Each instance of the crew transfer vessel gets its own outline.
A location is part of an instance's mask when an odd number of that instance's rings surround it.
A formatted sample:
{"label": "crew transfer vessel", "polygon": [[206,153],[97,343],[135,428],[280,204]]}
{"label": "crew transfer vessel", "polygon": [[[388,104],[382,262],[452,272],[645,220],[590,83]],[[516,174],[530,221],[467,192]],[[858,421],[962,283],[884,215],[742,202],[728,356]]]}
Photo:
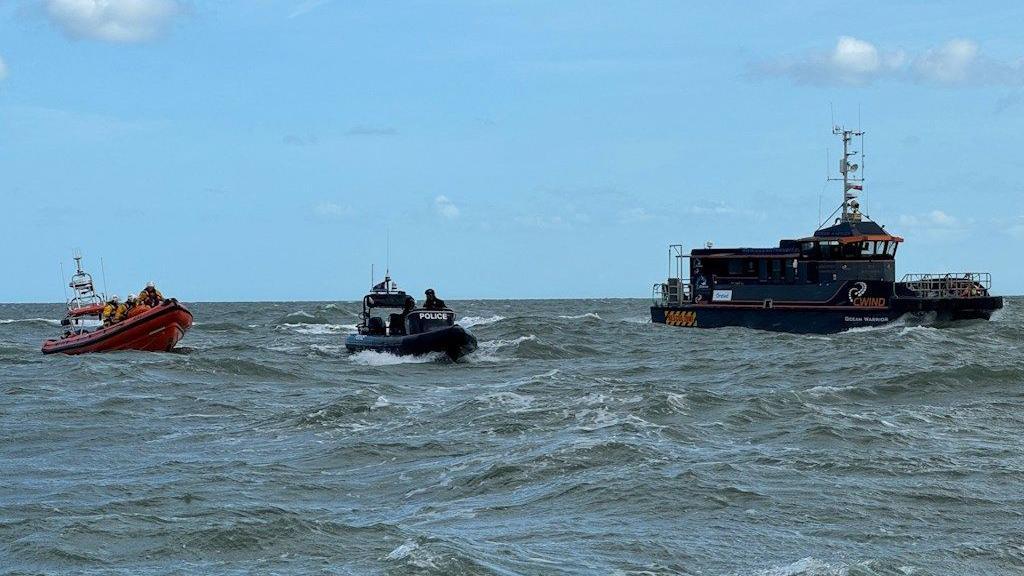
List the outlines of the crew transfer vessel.
{"label": "crew transfer vessel", "polygon": [[654,285],[651,321],[675,326],[709,328],[732,326],[800,333],[831,333],[859,327],[884,325],[908,314],[936,322],[989,318],[1004,305],[1002,297],[990,295],[991,275],[979,272],[928,274],[907,274],[897,281],[895,256],[904,239],[891,233],[862,213],[857,198],[863,187],[863,154],[851,148],[856,141],[863,151],[863,132],[835,126],[832,133],[842,138],[843,152],[839,168],[843,190],[843,204],[810,237],[782,240],[776,248],[716,248],[710,243],[685,255],[681,244],[669,246],[669,278]]}

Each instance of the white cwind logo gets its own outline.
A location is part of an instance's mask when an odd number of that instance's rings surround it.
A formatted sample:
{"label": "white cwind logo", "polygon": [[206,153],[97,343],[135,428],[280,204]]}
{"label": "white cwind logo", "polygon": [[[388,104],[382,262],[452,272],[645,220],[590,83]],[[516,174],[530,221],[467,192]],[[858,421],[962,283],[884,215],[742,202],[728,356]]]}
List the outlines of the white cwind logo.
{"label": "white cwind logo", "polygon": [[867,286],[865,282],[860,281],[855,283],[854,287],[849,290],[848,295],[850,302],[854,302],[858,298],[862,297],[867,291]]}

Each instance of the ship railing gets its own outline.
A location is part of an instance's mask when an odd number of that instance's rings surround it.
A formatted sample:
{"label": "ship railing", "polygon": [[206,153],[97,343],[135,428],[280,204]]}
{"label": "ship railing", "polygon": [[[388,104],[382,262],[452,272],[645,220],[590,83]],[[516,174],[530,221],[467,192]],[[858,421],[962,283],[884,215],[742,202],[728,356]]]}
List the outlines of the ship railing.
{"label": "ship railing", "polygon": [[678,305],[692,300],[691,286],[688,280],[677,278],[668,278],[666,282],[654,284],[652,288],[652,297],[654,304],[665,306]]}
{"label": "ship railing", "polygon": [[917,296],[924,298],[960,298],[988,296],[991,285],[991,273],[964,272],[963,273],[925,274],[906,274],[902,280],[902,284]]}

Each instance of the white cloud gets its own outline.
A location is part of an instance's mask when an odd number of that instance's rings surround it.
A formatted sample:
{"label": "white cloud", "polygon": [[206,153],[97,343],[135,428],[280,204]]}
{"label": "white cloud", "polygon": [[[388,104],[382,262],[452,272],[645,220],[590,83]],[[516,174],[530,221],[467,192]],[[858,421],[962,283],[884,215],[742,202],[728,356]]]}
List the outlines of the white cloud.
{"label": "white cloud", "polygon": [[319,204],[314,207],[314,213],[321,218],[334,219],[346,217],[352,214],[353,211],[350,207],[337,204],[337,203],[326,201]]}
{"label": "white cloud", "polygon": [[460,215],[460,209],[447,197],[443,195],[440,195],[435,198],[434,204],[438,214],[447,219],[457,219]]}
{"label": "white cloud", "polygon": [[975,42],[964,39],[955,39],[936,49],[928,50],[914,61],[915,72],[923,79],[944,84],[956,84],[968,81],[974,73],[979,61],[979,48]]}
{"label": "white cloud", "polygon": [[922,215],[901,215],[899,219],[899,224],[908,227],[927,228],[941,228],[952,229],[959,228],[963,225],[959,219],[946,213],[941,210],[934,210]]}
{"label": "white cloud", "polygon": [[547,229],[556,229],[571,228],[570,224],[563,218],[557,215],[547,216],[549,215],[528,215],[517,217],[516,220],[521,225],[532,228]]}
{"label": "white cloud", "polygon": [[1024,239],[1024,216],[1018,216],[1015,220],[1010,222],[1009,225],[1004,224],[1004,228],[1003,231],[1007,234],[1015,238]]}
{"label": "white cloud", "polygon": [[306,14],[315,10],[318,8],[331,2],[333,0],[305,0],[296,4],[288,16],[289,19],[295,18]]}
{"label": "white cloud", "polygon": [[682,209],[687,213],[697,215],[720,215],[735,214],[738,212],[736,208],[722,202],[702,202]]}
{"label": "white cloud", "polygon": [[347,132],[347,135],[352,136],[394,136],[398,134],[398,130],[392,127],[386,126],[374,126],[359,125],[351,127]]}
{"label": "white cloud", "polygon": [[46,12],[50,20],[64,31],[69,37],[121,43],[143,42],[159,36],[176,16],[180,15],[184,10],[177,0],[44,0]]}
{"label": "white cloud", "polygon": [[940,46],[917,52],[883,48],[864,40],[848,36],[840,36],[831,51],[805,54],[799,57],[768,60],[754,64],[756,74],[763,76],[787,77],[799,83],[861,85],[884,79],[942,85],[1024,85],[1024,60],[1005,62],[984,56],[976,42],[968,39],[953,39]]}
{"label": "white cloud", "polygon": [[620,213],[620,222],[626,224],[632,224],[647,221],[652,219],[653,215],[649,213],[642,207],[633,207],[635,208],[630,208]]}
{"label": "white cloud", "polygon": [[7,66],[3,58],[0,56],[0,81],[5,79],[8,71]]}

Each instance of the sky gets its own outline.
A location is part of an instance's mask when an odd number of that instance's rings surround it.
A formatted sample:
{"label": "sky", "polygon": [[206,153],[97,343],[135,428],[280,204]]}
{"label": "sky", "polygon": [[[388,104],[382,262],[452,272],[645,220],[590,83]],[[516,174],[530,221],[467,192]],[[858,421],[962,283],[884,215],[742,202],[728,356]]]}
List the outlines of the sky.
{"label": "sky", "polygon": [[810,234],[841,200],[839,185],[824,182],[839,149],[832,122],[865,130],[863,211],[904,239],[896,272],[989,271],[997,294],[1024,294],[1024,275],[1018,262],[1024,243],[1024,180],[1018,175],[1024,124],[1024,4],[1017,2],[900,1],[840,3],[800,2],[557,1],[221,0],[0,0],[0,197],[8,216],[0,228],[1,302],[62,301],[61,261],[68,275],[76,249],[99,280],[101,257],[109,291],[124,294],[152,279],[166,293],[187,301],[357,300],[384,266],[411,293],[434,287],[442,298],[644,297],[668,274],[667,245],[765,246]]}

